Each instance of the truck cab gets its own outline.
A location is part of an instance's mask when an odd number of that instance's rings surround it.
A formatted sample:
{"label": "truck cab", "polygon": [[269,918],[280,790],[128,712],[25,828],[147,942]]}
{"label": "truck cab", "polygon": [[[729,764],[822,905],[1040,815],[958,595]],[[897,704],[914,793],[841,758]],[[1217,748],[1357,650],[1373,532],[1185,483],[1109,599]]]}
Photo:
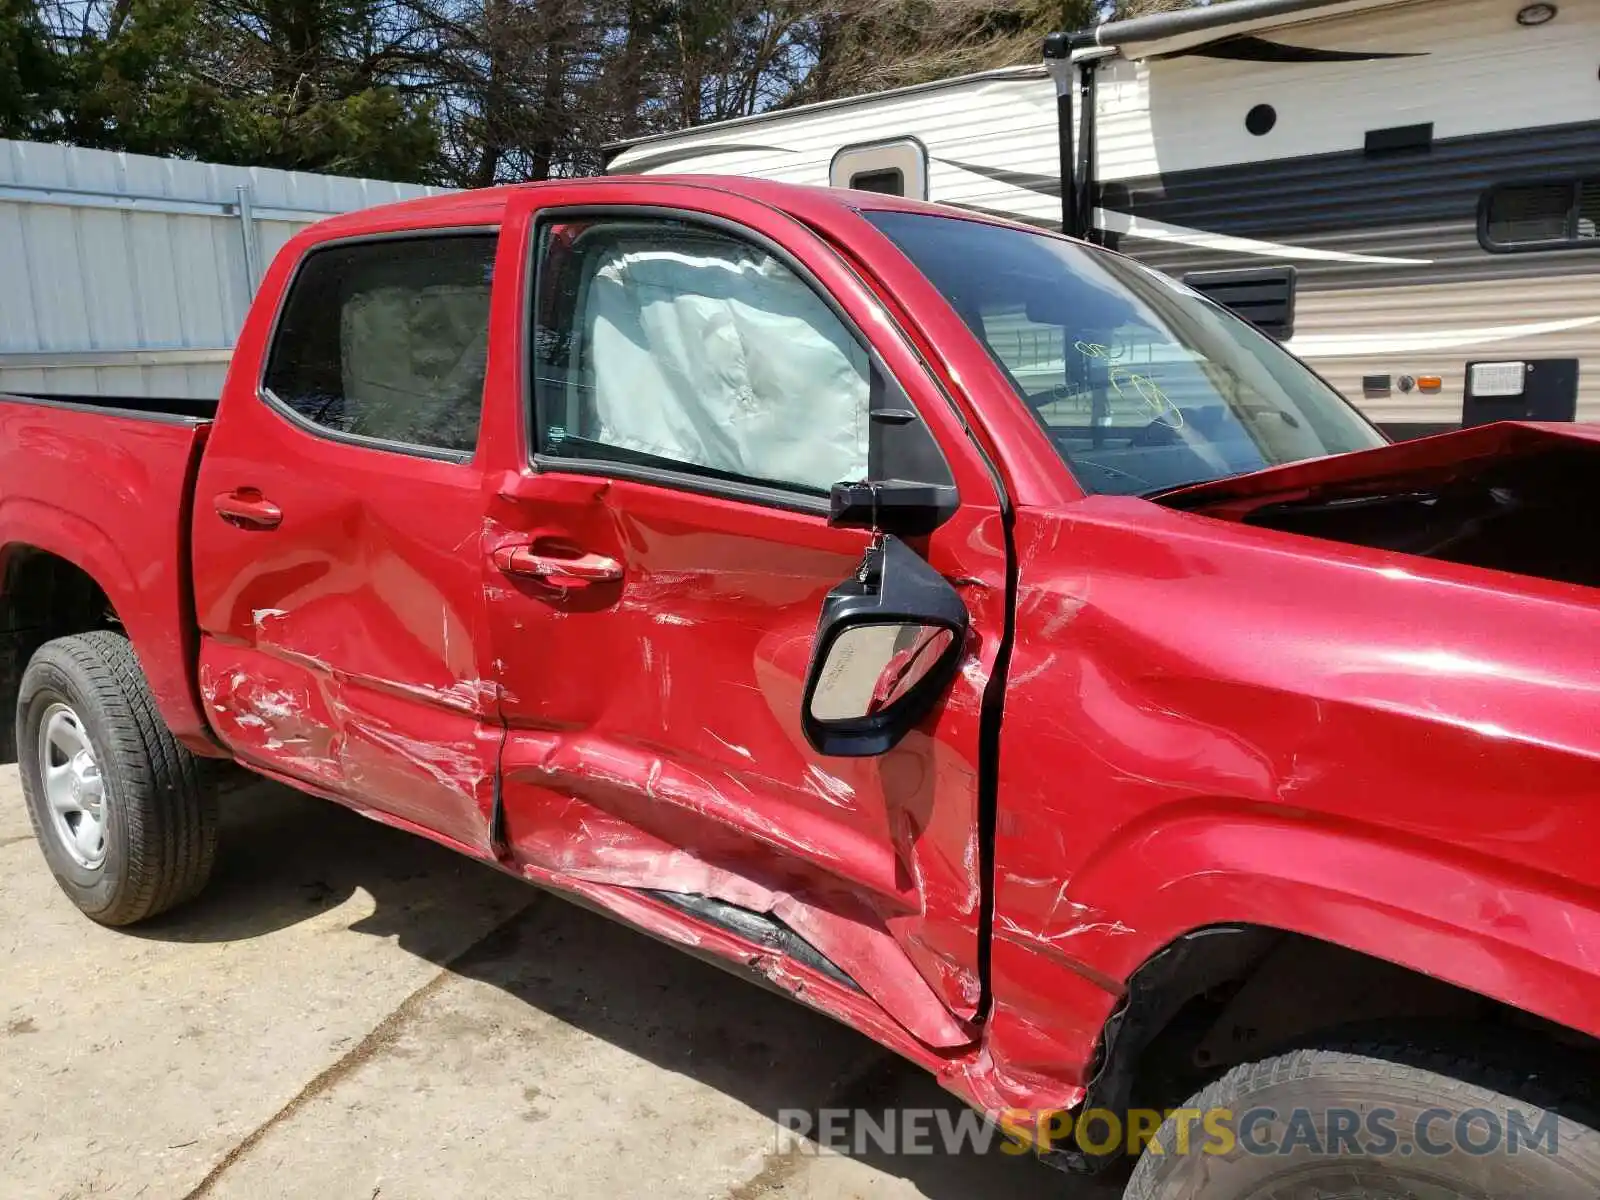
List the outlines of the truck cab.
{"label": "truck cab", "polygon": [[[1600,778],[1593,722],[1573,697],[1593,692],[1594,560],[1539,534],[1582,493],[1596,438],[1509,425],[1394,446],[1283,349],[1189,289],[1103,248],[912,202],[739,180],[582,180],[435,198],[336,218],[305,231],[278,255],[247,320],[214,419],[9,398],[0,408],[14,469],[0,491],[16,748],[42,848],[64,891],[94,920],[127,925],[197,894],[216,846],[210,763],[231,763],[445,844],[793,995],[918,1062],[1053,1164],[1091,1169],[1143,1150],[1130,1195],[1240,1198],[1305,1164],[1218,1147],[1230,1170],[1201,1189],[1207,1161],[1161,1150],[1179,1127],[1156,1119],[1137,1145],[1069,1138],[1075,1114],[1161,1112],[1210,1087],[1212,1109],[1283,1089],[1271,1066],[1291,1054],[1320,1081],[1356,1070],[1357,1090],[1306,1091],[1325,1109],[1382,1099],[1388,1067],[1443,1079],[1433,1034],[1390,1053],[1350,1032],[1366,1021],[1450,1020],[1555,1050],[1600,1036],[1600,981],[1586,949],[1600,933],[1588,812]],[[1592,1150],[1586,1125],[1545,1168],[1555,1188]],[[63,471],[92,461],[102,504],[82,505]],[[1324,981],[1302,1004],[1286,980]],[[1411,1179],[1393,1147],[1382,1169]]]}

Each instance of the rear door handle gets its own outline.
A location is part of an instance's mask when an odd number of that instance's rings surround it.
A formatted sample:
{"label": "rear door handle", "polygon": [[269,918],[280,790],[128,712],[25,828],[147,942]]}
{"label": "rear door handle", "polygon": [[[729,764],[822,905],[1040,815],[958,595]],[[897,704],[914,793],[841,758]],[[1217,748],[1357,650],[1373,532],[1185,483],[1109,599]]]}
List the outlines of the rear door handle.
{"label": "rear door handle", "polygon": [[279,527],[283,515],[281,509],[264,497],[258,489],[246,487],[219,494],[213,500],[215,510],[222,519],[230,524],[243,529],[271,530]]}
{"label": "rear door handle", "polygon": [[502,546],[493,552],[492,559],[496,567],[505,574],[537,580],[549,586],[565,590],[585,587],[591,584],[621,580],[623,576],[623,567],[617,560],[598,554],[579,554],[569,557],[539,552],[530,546]]}

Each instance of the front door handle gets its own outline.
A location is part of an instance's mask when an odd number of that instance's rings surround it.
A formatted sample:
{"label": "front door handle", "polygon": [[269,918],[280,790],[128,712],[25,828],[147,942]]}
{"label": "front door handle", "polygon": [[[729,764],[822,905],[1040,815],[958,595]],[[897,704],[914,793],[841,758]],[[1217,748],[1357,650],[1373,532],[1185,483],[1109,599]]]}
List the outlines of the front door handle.
{"label": "front door handle", "polygon": [[505,574],[537,580],[548,586],[564,590],[580,588],[596,583],[616,581],[623,578],[623,567],[617,560],[599,554],[583,553],[568,557],[536,551],[531,545],[502,546],[493,552],[492,558],[496,567]]}
{"label": "front door handle", "polygon": [[276,529],[280,524],[283,516],[281,509],[264,497],[258,489],[247,487],[219,494],[213,500],[215,511],[225,521],[241,529],[264,530]]}

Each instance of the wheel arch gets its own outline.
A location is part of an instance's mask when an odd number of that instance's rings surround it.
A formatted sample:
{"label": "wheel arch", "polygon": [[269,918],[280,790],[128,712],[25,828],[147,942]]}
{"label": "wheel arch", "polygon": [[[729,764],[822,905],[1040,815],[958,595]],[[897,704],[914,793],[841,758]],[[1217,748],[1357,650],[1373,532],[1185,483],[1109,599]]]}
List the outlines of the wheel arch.
{"label": "wheel arch", "polygon": [[99,580],[121,576],[126,586],[126,574],[119,559],[96,563],[96,570],[87,569],[73,556],[26,541],[10,541],[0,546],[0,705],[0,762],[15,763],[17,756],[13,715],[22,675],[34,652],[47,641],[63,636],[99,629],[123,629],[122,620],[108,590]]}
{"label": "wheel arch", "polygon": [[1072,939],[1072,957],[1109,979],[1129,981],[1168,947],[1211,927],[1269,928],[1366,955],[1600,1039],[1600,962],[1588,949],[1600,943],[1600,900],[1587,888],[1512,863],[1465,854],[1455,847],[1383,830],[1228,806],[1158,819],[1092,859],[1070,882],[1065,894],[1081,910],[1109,914]]}
{"label": "wheel arch", "polygon": [[1505,862],[1464,855],[1459,849],[1385,832],[1223,805],[1151,822],[1095,856],[1069,883],[1073,912],[1097,914],[1070,943],[1078,967],[1122,988],[1093,1049],[1083,1106],[1112,1109],[1176,1104],[1217,1071],[1261,1055],[1310,1046],[1331,1030],[1417,1017],[1501,1029],[1600,1059],[1600,965],[1586,948],[1600,943],[1600,907],[1585,888]]}
{"label": "wheel arch", "polygon": [[0,723],[0,762],[16,761],[11,717],[21,676],[34,650],[53,638],[100,629],[118,629],[128,637],[144,671],[163,719],[190,749],[203,754],[217,754],[199,706],[185,630],[185,614],[151,596],[137,571],[106,532],[87,518],[21,497],[0,506],[0,704],[5,705]]}
{"label": "wheel arch", "polygon": [[[1509,1060],[1516,1049],[1543,1062],[1560,1062],[1587,1078],[1600,1070],[1600,1038],[1429,974],[1316,937],[1267,925],[1211,925],[1181,934],[1138,967],[1100,1033],[1079,1112],[1107,1111],[1125,1119],[1132,1110],[1169,1111],[1234,1068],[1296,1051],[1322,1048],[1407,1028],[1431,1031],[1459,1045],[1492,1045]],[[1048,1156],[1053,1164],[1075,1173],[1102,1171],[1119,1155],[1095,1156],[1065,1142]]]}

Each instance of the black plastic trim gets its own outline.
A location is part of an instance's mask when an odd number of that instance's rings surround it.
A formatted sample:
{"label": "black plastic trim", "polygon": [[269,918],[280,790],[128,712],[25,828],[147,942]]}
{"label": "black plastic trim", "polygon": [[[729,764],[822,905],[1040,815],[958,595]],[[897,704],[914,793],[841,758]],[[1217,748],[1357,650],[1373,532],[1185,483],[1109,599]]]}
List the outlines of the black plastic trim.
{"label": "black plastic trim", "polygon": [[[737,978],[791,1001],[797,1001],[827,1015],[830,1011],[819,1004],[811,987],[781,987],[756,963],[734,958],[698,945],[691,945],[670,933],[657,930],[629,916],[622,915],[600,900],[569,886],[532,881],[534,886],[568,903],[611,921]],[[685,911],[682,906],[668,903],[665,894],[644,889],[616,886],[608,890],[635,896],[664,910]],[[832,976],[817,972],[825,984],[839,987]],[[699,914],[687,914],[709,925]]]}
{"label": "black plastic trim", "polygon": [[958,504],[955,487],[948,485],[915,483],[890,479],[835,484],[831,492],[829,523],[837,527],[860,528],[907,537],[926,537],[954,515]]}
{"label": "black plastic trim", "polygon": [[462,464],[470,463],[477,452],[455,451],[443,448],[427,447],[329,429],[300,414],[268,388],[261,386],[258,396],[275,412],[301,431],[323,439],[359,448],[399,454],[411,457]]}
{"label": "black plastic trim", "polygon": [[[1189,1001],[1237,978],[1250,966],[1263,960],[1284,934],[1264,927],[1222,925],[1200,928],[1179,937],[1152,956],[1129,978],[1122,1000],[1102,1029],[1093,1073],[1079,1111],[1104,1110],[1124,1114],[1130,1106],[1141,1054]],[[1114,1146],[1105,1154],[1091,1154],[1077,1147],[1053,1150],[1043,1156],[1046,1164],[1074,1174],[1097,1174],[1122,1159],[1120,1150]]]}
{"label": "black plastic trim", "polygon": [[716,898],[697,893],[682,893],[640,888],[641,893],[764,949],[781,954],[831,979],[842,986],[858,992],[863,990],[846,972],[786,924],[770,914],[757,912]]}
{"label": "black plastic trim", "polygon": [[[216,401],[182,401],[196,405],[209,404],[213,411],[211,416],[200,416],[153,409],[137,409],[125,408],[116,403],[146,399],[142,397],[122,396],[99,397],[73,394],[0,393],[0,402],[43,406],[51,408],[167,424],[198,426],[209,424],[215,419]],[[163,402],[152,398],[157,403]]]}
{"label": "black plastic trim", "polygon": [[826,517],[829,511],[828,499],[814,495],[696,474],[680,470],[599,459],[570,458],[535,453],[530,461],[540,473],[591,475],[657,485],[689,493],[741,501],[781,510]]}
{"label": "black plastic trim", "polygon": [[[960,594],[915,551],[894,535],[884,535],[866,554],[856,574],[831,590],[823,603],[801,700],[801,725],[808,742],[819,754],[843,757],[873,757],[889,752],[922,720],[947,687],[965,653],[970,617]],[[952,635],[940,658],[908,691],[880,711],[852,719],[819,719],[813,715],[813,700],[834,645],[850,630],[864,627],[907,625],[946,630]]]}

